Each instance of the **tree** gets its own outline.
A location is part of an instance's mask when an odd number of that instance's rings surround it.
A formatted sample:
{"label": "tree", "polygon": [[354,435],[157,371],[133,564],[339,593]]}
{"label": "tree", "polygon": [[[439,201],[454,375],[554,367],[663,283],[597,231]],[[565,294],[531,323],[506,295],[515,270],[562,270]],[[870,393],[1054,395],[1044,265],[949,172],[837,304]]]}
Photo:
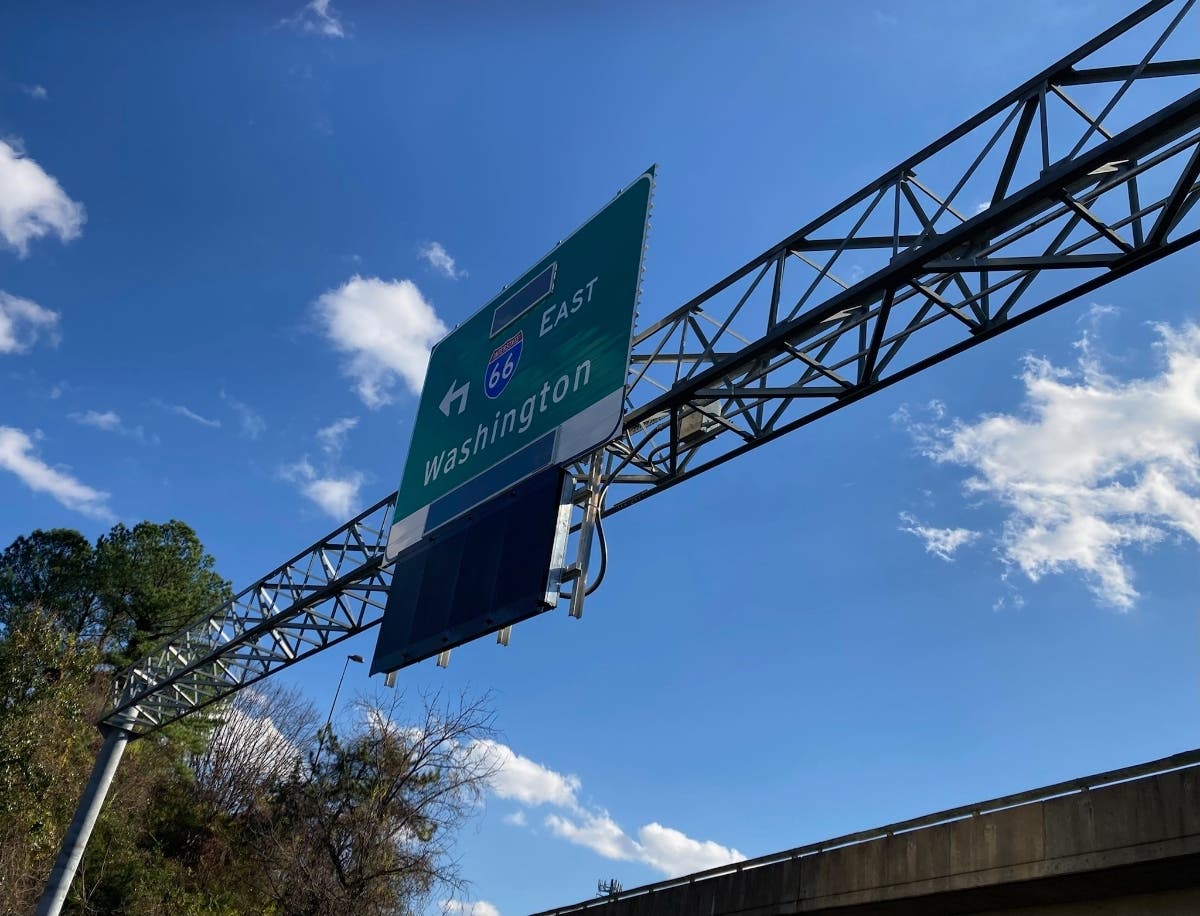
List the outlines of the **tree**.
{"label": "tree", "polygon": [[424,698],[421,721],[403,726],[396,720],[403,699],[396,695],[391,700],[373,704],[359,703],[360,725],[344,740],[328,733],[306,772],[298,768],[289,779],[280,783],[251,829],[274,900],[280,914],[400,914],[416,912],[436,887],[459,890],[463,883],[453,856],[454,832],[474,813],[496,765],[479,742],[495,735],[488,697],[444,702],[438,697]]}
{"label": "tree", "polygon": [[[119,524],[92,545],[78,532],[60,528],[17,538],[0,555],[0,912],[29,912],[42,887],[101,740],[94,724],[111,692],[112,670],[136,657],[155,640],[222,601],[230,594],[230,586],[213,571],[213,562],[190,527],[175,520],[162,524],[143,522],[131,529]],[[166,731],[155,744],[129,753],[118,776],[114,796],[138,784],[160,786],[187,778],[175,765],[200,735],[190,726]],[[102,829],[109,829],[133,808],[109,804]],[[164,770],[162,757],[175,761]]]}
{"label": "tree", "polygon": [[0,913],[30,913],[91,766],[97,743],[93,722],[98,709],[93,673],[100,656],[91,644],[57,628],[55,616],[34,605],[7,614],[0,644]]}
{"label": "tree", "polygon": [[[436,887],[454,891],[463,885],[453,854],[454,833],[473,812],[495,764],[479,742],[494,735],[487,699],[425,700],[414,724],[401,724],[401,697],[359,705],[354,726],[342,737],[316,726],[320,718],[298,692],[265,682],[237,693],[233,699],[130,743],[67,901],[71,913],[189,914],[399,914],[415,912]],[[32,912],[99,746],[95,723],[111,693],[114,670],[199,615],[214,610],[231,592],[193,531],[183,523],[117,525],[92,544],[76,532],[60,529],[21,536],[0,554],[0,915]]]}
{"label": "tree", "polygon": [[0,626],[8,628],[11,615],[24,613],[35,606],[59,621],[65,631],[80,637],[86,634],[96,612],[95,591],[95,552],[92,546],[79,532],[68,529],[53,529],[49,531],[36,530],[29,536],[18,537],[0,556]]}
{"label": "tree", "polygon": [[105,624],[100,640],[114,664],[121,668],[136,660],[156,644],[201,615],[212,611],[231,597],[232,587],[213,570],[215,561],[206,551],[193,530],[181,521],[173,520],[161,525],[143,521],[130,530],[120,523],[98,539],[95,552],[95,588]]}
{"label": "tree", "polygon": [[124,667],[188,622],[220,605],[233,594],[228,582],[215,573],[213,557],[206,553],[196,533],[184,523],[174,519],[163,524],[142,522],[131,529],[118,523],[92,547],[78,532],[67,529],[39,530],[15,540],[0,556],[0,627],[7,627],[8,618],[36,605],[53,620],[55,629],[64,636],[74,636],[93,644],[112,667]]}
{"label": "tree", "polygon": [[279,783],[291,777],[317,745],[319,714],[299,691],[275,681],[264,681],[235,695],[232,699],[208,715],[214,726],[203,750],[191,760],[197,795],[215,810],[230,815],[246,815],[263,802]]}

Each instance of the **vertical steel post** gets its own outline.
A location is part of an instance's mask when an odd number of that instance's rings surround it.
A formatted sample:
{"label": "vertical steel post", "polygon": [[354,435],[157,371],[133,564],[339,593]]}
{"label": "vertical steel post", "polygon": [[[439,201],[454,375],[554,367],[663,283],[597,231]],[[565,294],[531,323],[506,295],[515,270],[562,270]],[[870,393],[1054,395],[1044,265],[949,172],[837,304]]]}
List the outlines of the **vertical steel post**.
{"label": "vertical steel post", "polygon": [[601,499],[603,463],[605,454],[602,450],[593,453],[590,460],[583,519],[581,525],[577,549],[578,555],[575,565],[578,570],[578,576],[575,580],[568,612],[571,617],[582,618],[584,600],[586,595],[587,577],[593,534],[601,513]]}
{"label": "vertical steel post", "polygon": [[68,828],[37,909],[37,916],[58,916],[64,903],[91,834],[126,746],[133,736],[131,732],[117,726],[103,725],[105,738],[72,820]]}

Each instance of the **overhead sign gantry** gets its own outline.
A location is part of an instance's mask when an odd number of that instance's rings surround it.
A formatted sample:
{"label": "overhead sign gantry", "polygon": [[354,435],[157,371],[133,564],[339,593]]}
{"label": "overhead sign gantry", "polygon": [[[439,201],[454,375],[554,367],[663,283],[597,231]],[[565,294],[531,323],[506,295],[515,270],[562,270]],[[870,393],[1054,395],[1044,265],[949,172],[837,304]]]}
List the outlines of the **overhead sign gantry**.
{"label": "overhead sign gantry", "polygon": [[[1200,242],[1200,60],[1185,39],[1198,33],[1198,0],[1151,0],[904,160],[694,298],[640,329],[634,340],[628,409],[620,436],[590,456],[605,463],[598,478],[610,496],[605,518],[1121,278]],[[128,734],[143,736],[380,623],[394,567],[384,561],[397,493],[380,500],[246,587],[120,674],[105,723]],[[837,277],[839,257],[850,252],[873,269],[853,282]],[[581,461],[570,469],[577,483],[588,479]]]}
{"label": "overhead sign gantry", "polygon": [[[1200,64],[1193,41],[1173,49],[1172,36],[1195,36],[1198,0],[1152,0],[637,335],[622,435],[592,453],[586,467],[572,467],[568,476],[593,488],[622,490],[605,515],[621,510],[1200,241]],[[109,734],[60,855],[39,913],[57,913],[125,742],[168,724],[380,623],[393,571],[386,558],[393,506],[411,515],[427,511],[419,530],[430,532],[432,504],[454,490],[427,489],[430,499],[384,498],[258,580],[121,673],[103,724]],[[445,418],[464,417],[459,447],[467,439],[466,406],[507,397],[505,411],[524,405],[534,391],[516,388],[532,331],[502,321],[525,301],[497,297],[485,341],[477,339],[460,371],[429,385],[432,408]],[[528,272],[512,289],[531,300],[548,285],[574,293],[582,284],[545,274],[552,257]],[[424,491],[424,461],[440,453],[439,478],[456,487],[454,472],[442,479],[454,439],[447,436],[412,448]],[[875,256],[874,272],[846,282],[833,273],[840,255]],[[538,382],[537,410],[548,426],[560,370]],[[541,298],[520,315],[539,335],[550,300]],[[489,425],[489,462],[510,457],[504,448],[495,448]],[[541,382],[550,382],[548,408],[541,410]],[[1154,83],[1153,105],[1135,90]]]}

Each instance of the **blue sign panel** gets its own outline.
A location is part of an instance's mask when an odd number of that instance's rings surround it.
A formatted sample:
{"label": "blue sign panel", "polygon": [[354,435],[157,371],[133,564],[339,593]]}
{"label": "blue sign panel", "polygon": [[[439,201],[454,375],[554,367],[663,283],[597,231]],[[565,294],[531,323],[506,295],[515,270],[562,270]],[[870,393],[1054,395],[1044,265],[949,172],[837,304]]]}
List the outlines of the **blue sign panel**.
{"label": "blue sign panel", "polygon": [[558,263],[554,261],[494,310],[491,331],[492,337],[517,320],[530,309],[553,291]]}
{"label": "blue sign panel", "polygon": [[397,559],[370,673],[394,671],[550,609],[546,590],[555,544],[564,472],[555,467],[537,474],[452,521],[434,535],[402,552]]}

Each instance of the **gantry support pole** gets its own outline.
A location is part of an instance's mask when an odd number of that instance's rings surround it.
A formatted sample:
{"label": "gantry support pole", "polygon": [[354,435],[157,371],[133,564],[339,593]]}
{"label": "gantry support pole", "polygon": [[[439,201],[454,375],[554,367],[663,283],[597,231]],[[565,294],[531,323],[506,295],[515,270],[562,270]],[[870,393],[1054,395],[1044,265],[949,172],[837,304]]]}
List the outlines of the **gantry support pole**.
{"label": "gantry support pole", "polygon": [[101,724],[105,738],[72,820],[68,828],[37,909],[37,916],[56,916],[60,913],[122,756],[133,734],[129,731],[111,724]]}

